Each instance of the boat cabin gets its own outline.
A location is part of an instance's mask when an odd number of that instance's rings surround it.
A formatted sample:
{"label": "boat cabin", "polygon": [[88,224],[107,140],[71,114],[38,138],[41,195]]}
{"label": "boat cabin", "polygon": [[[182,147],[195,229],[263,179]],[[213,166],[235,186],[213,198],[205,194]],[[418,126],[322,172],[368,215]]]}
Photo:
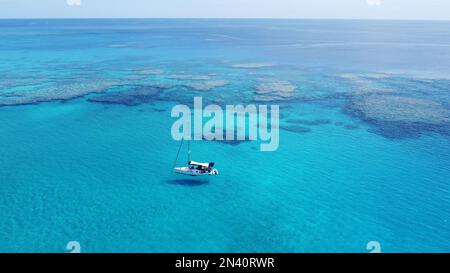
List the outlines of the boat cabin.
{"label": "boat cabin", "polygon": [[211,170],[214,166],[215,164],[214,162],[208,163],[201,163],[193,161],[188,161],[189,169],[193,170],[197,170],[201,172],[207,172]]}

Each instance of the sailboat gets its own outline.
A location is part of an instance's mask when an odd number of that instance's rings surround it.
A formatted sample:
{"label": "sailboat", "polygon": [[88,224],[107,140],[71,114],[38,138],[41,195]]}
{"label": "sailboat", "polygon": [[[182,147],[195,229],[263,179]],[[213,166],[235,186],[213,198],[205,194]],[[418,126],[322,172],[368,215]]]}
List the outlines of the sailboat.
{"label": "sailboat", "polygon": [[190,139],[188,142],[188,165],[183,167],[175,167],[184,141],[183,139],[181,143],[176,157],[173,169],[175,173],[183,175],[194,176],[204,176],[217,175],[219,174],[218,170],[214,168],[215,163],[214,162],[204,163],[193,161],[191,160]]}

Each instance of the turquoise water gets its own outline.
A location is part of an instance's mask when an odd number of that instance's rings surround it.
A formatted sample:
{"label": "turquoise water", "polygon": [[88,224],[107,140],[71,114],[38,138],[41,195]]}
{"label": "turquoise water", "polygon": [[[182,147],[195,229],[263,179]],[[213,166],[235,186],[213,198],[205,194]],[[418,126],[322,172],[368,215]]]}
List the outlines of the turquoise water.
{"label": "turquoise water", "polygon": [[[79,241],[83,252],[365,252],[368,241],[379,241],[384,252],[449,252],[450,247],[450,25],[446,22],[246,20],[1,20],[0,29],[0,252],[65,252],[68,241]],[[280,104],[280,147],[276,152],[260,153],[258,142],[193,142],[193,156],[196,161],[215,161],[221,175],[205,180],[180,177],[170,171],[180,144],[171,138],[171,108],[180,103],[191,104],[194,96],[203,96],[205,103]],[[270,84],[271,92],[264,92],[263,84]],[[291,86],[294,91],[286,91],[282,86]],[[184,152],[178,163],[183,164]]]}

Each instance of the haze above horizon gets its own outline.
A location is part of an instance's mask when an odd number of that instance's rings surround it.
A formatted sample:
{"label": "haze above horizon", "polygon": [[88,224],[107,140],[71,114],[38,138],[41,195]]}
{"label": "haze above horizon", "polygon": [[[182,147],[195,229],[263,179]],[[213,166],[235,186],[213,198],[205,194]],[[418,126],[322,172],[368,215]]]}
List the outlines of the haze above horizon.
{"label": "haze above horizon", "polygon": [[37,1],[27,0],[0,0],[0,19],[16,19],[91,18],[193,18],[223,19],[240,18],[257,19],[261,18],[282,19],[374,19],[401,20],[450,20],[450,0],[435,0],[431,1],[417,0],[294,0],[166,0],[162,1],[132,0],[44,0]]}

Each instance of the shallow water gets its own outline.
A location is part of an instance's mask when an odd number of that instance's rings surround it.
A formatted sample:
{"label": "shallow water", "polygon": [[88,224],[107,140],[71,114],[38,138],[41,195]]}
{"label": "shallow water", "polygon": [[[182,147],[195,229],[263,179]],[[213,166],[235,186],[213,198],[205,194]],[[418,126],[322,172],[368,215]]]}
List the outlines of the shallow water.
{"label": "shallow water", "polygon": [[[68,241],[80,241],[83,252],[365,252],[368,241],[380,241],[383,252],[448,252],[450,209],[450,114],[450,23],[443,22],[253,20],[1,20],[0,28],[0,195],[0,252],[63,252]],[[203,96],[204,103],[280,104],[280,146],[277,152],[262,153],[258,142],[192,142],[193,158],[198,161],[215,161],[221,175],[213,178],[200,180],[176,176],[170,172],[179,146],[171,137],[171,108],[178,103],[192,104],[194,96]],[[183,164],[185,150],[178,163]]]}

